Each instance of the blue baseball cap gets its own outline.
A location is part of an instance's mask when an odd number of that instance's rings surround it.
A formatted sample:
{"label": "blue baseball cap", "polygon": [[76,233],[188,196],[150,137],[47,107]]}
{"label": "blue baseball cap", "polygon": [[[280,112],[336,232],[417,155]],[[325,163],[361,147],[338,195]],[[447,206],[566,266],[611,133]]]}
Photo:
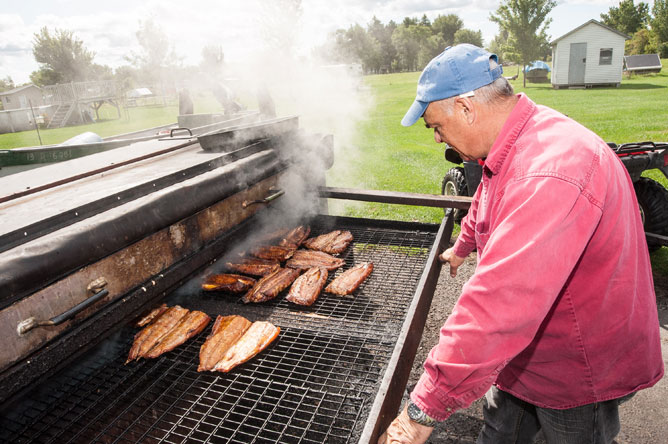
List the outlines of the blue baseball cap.
{"label": "blue baseball cap", "polygon": [[476,46],[469,44],[460,44],[445,49],[445,51],[430,61],[423,71],[418,81],[416,99],[400,122],[404,126],[411,126],[423,115],[428,105],[432,102],[468,93],[491,83],[502,75],[502,67],[498,65],[490,70],[490,58],[499,63],[496,55]]}

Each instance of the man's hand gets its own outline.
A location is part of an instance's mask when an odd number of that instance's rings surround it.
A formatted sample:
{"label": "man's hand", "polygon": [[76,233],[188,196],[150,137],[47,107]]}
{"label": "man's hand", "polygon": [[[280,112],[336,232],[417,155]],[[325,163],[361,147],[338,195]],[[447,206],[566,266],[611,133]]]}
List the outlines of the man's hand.
{"label": "man's hand", "polygon": [[378,444],[422,444],[426,442],[434,428],[416,423],[409,418],[407,412],[407,405],[404,408],[397,418],[395,418],[383,435],[378,439]]}
{"label": "man's hand", "polygon": [[451,277],[456,277],[458,267],[465,261],[465,257],[460,257],[454,254],[453,248],[449,248],[440,255],[439,258],[441,262],[448,262],[450,265],[450,273]]}

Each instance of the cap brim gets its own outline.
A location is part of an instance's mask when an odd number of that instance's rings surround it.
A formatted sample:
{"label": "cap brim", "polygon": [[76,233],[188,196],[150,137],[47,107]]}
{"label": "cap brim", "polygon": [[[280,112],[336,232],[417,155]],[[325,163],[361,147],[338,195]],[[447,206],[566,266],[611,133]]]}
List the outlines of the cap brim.
{"label": "cap brim", "polygon": [[423,102],[415,100],[403,118],[401,124],[406,127],[412,126],[415,123],[420,119],[424,113],[426,109],[429,104],[428,102]]}

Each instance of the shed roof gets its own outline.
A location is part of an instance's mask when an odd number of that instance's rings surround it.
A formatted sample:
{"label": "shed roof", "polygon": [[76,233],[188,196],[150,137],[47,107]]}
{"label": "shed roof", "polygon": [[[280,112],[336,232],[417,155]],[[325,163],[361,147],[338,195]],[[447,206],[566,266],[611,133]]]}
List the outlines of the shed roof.
{"label": "shed roof", "polygon": [[13,89],[2,92],[0,92],[0,96],[11,95],[31,87],[36,87],[34,88],[40,89],[39,87],[33,84],[28,84]]}
{"label": "shed roof", "polygon": [[594,19],[592,19],[577,27],[565,34],[552,41],[549,45],[553,46],[560,40],[574,33],[588,25],[593,23],[599,26],[623,37],[627,40],[630,39],[630,36],[604,24]]}

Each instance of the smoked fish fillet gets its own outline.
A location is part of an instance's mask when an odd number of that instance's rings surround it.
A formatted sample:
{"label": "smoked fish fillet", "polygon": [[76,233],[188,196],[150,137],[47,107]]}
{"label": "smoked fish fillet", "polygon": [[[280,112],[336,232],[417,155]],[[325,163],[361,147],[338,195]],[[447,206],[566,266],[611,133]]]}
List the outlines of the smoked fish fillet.
{"label": "smoked fish fillet", "polygon": [[348,270],[347,270],[337,277],[326,287],[325,292],[341,295],[348,295],[354,292],[371,273],[373,270],[373,263],[369,262],[359,264]]}
{"label": "smoked fish fillet", "polygon": [[226,266],[230,269],[237,272],[254,276],[263,276],[272,273],[280,268],[280,263],[277,261],[255,258],[245,257],[247,258],[242,258],[233,262],[227,262]]}
{"label": "smoked fish fillet", "polygon": [[136,323],[136,327],[143,327],[149,324],[159,317],[168,309],[167,305],[163,303],[162,305],[150,311],[147,315],[143,317]]}
{"label": "smoked fish fillet", "polygon": [[273,261],[284,262],[292,256],[296,250],[297,246],[281,246],[273,245],[271,246],[263,246],[257,247],[251,250],[251,255],[261,259],[269,260]]}
{"label": "smoked fish fillet", "polygon": [[324,268],[330,271],[332,271],[344,265],[345,263],[344,259],[337,258],[326,253],[318,251],[301,250],[297,250],[291,259],[286,263],[286,267],[304,270],[315,267]]}
{"label": "smoked fish fillet", "polygon": [[324,268],[310,268],[295,280],[291,287],[288,295],[286,299],[291,302],[300,305],[310,306],[314,303],[325,285],[328,277],[328,271]]}
{"label": "smoked fish fillet", "polygon": [[177,305],[168,309],[158,318],[151,324],[146,327],[135,335],[134,341],[128,356],[126,363],[142,356],[155,346],[162,337],[169,333],[170,330],[179,323],[182,318],[188,314],[189,310]]}
{"label": "smoked fish fillet", "polygon": [[335,231],[312,238],[307,239],[302,245],[308,249],[320,251],[331,254],[337,254],[344,251],[353,239],[352,233],[349,231],[335,230]]}
{"label": "smoked fish fillet", "polygon": [[228,350],[238,341],[251,325],[250,321],[243,317],[238,315],[224,316],[219,315],[214,324],[211,333],[201,347],[200,352],[200,362],[197,371],[199,372],[212,370],[217,363],[222,360]]}
{"label": "smoked fish fillet", "polygon": [[289,286],[299,275],[301,271],[291,268],[280,268],[272,273],[261,278],[249,292],[244,295],[242,299],[245,304],[251,302],[255,303],[264,302],[274,298],[283,290]]}
{"label": "smoked fish fillet", "polygon": [[211,319],[206,313],[199,311],[190,311],[187,315],[182,318],[177,325],[169,331],[166,335],[161,338],[157,344],[146,353],[139,357],[150,358],[156,358],[161,355],[172,350],[198,334],[207,326]]}
{"label": "smoked fish fillet", "polygon": [[280,242],[279,245],[284,246],[292,246],[296,248],[300,246],[308,237],[311,230],[310,226],[301,225],[291,230],[287,234]]}
{"label": "smoked fish fillet", "polygon": [[236,274],[214,274],[207,277],[201,286],[202,289],[208,291],[224,291],[234,293],[243,293],[247,291],[255,285],[256,279]]}
{"label": "smoked fish fillet", "polygon": [[214,371],[227,372],[233,368],[249,360],[263,350],[279,336],[280,328],[268,322],[262,321],[255,321],[238,341],[227,351],[222,360],[217,363],[213,369]]}

